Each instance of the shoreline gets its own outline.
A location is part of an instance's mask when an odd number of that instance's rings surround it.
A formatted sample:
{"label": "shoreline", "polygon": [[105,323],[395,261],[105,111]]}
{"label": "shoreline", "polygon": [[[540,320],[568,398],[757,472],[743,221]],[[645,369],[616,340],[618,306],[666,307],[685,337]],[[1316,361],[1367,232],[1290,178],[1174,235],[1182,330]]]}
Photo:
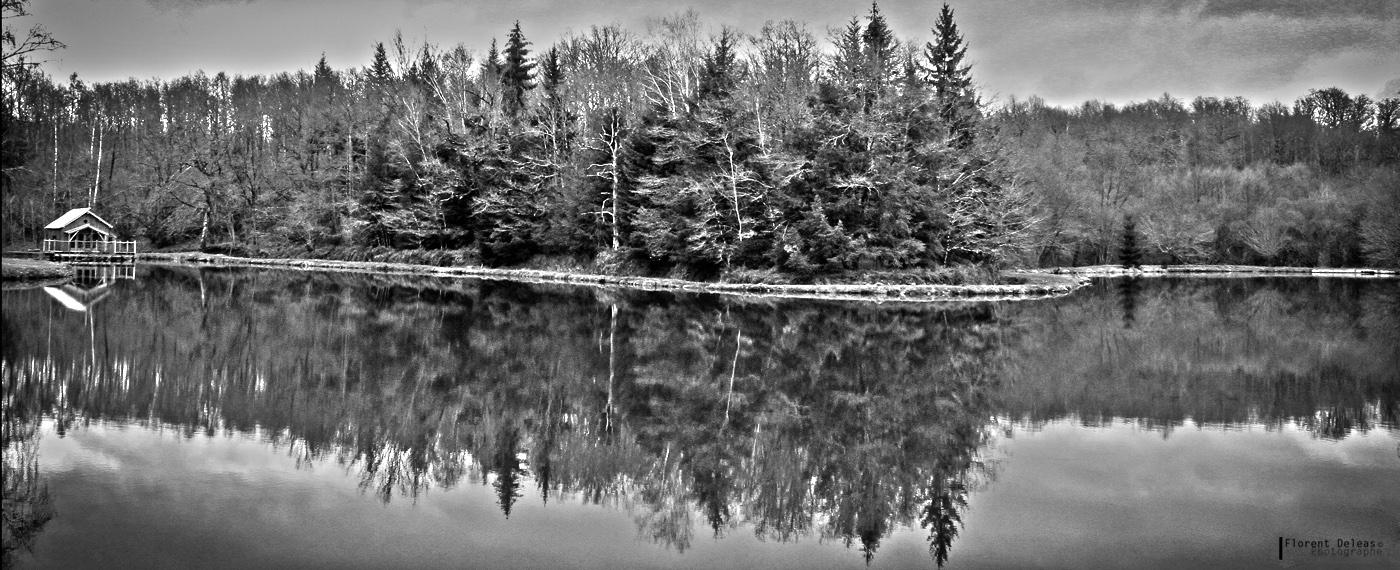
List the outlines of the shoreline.
{"label": "shoreline", "polygon": [[0,279],[9,289],[13,286],[41,285],[66,282],[74,277],[74,271],[71,265],[46,261],[7,256],[0,259]]}
{"label": "shoreline", "polygon": [[1030,281],[1017,284],[951,285],[843,284],[783,284],[704,282],[667,278],[572,273],[532,269],[510,269],[473,266],[439,266],[383,262],[365,262],[285,258],[258,259],[192,252],[138,254],[138,261],[303,269],[442,277],[460,277],[532,283],[578,285],[597,287],[621,287],[641,290],[704,293],[757,297],[884,302],[994,301],[1046,299],[1067,295],[1089,283],[1086,277],[1010,271],[1003,275]]}
{"label": "shoreline", "polygon": [[[975,302],[1049,299],[1069,295],[1095,278],[1150,277],[1326,277],[1395,279],[1400,276],[1399,270],[1368,268],[1327,268],[1209,265],[1148,266],[1131,270],[1114,265],[1007,270],[1001,274],[1021,283],[964,285],[859,283],[839,284],[786,284],[731,282],[705,282],[668,278],[610,275],[534,269],[491,268],[479,266],[441,266],[395,262],[349,261],[300,258],[249,258],[197,252],[138,253],[137,261],[191,265],[212,265],[277,268],[447,278],[467,278],[540,284],[578,285],[603,288],[623,288],[639,290],[703,293],[762,298],[876,302]],[[6,257],[6,290],[68,281],[72,276],[71,265]],[[48,273],[29,275],[39,265]],[[15,266],[22,266],[25,276],[14,272]],[[53,272],[62,269],[62,275]]]}
{"label": "shoreline", "polygon": [[1027,273],[1082,276],[1087,278],[1108,277],[1206,277],[1210,276],[1227,277],[1273,276],[1282,277],[1342,277],[1365,278],[1400,278],[1400,271],[1389,269],[1367,268],[1330,268],[1284,267],[1238,265],[1192,265],[1146,266],[1130,269],[1115,265],[1099,265],[1097,266],[1065,267],[1020,270]]}

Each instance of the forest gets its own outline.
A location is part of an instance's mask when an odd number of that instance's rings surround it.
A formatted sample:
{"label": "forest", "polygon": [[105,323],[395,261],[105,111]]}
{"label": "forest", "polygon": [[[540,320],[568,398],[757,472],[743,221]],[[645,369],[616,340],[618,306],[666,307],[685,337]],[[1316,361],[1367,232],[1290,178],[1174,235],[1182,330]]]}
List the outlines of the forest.
{"label": "forest", "polygon": [[[264,76],[207,75],[89,84],[75,76],[60,81],[45,74],[35,55],[63,45],[35,27],[28,37],[7,27],[4,44],[3,241],[10,249],[34,242],[42,225],[69,208],[93,206],[148,248],[201,250],[251,256],[407,259],[430,263],[584,268],[591,271],[727,279],[775,274],[799,281],[873,271],[938,271],[953,267],[1055,266],[1116,263],[1126,233],[1143,246],[1143,263],[1238,263],[1311,266],[1400,266],[1400,93],[1377,99],[1335,88],[1315,88],[1290,104],[1217,97],[1161,98],[1122,106],[1093,100],[1074,108],[1049,107],[1037,98],[1000,100],[980,93],[951,7],[930,16],[928,37],[898,38],[875,3],[868,12],[820,35],[804,22],[768,22],[755,32],[709,27],[693,12],[652,20],[643,32],[599,24],[536,48],[518,21],[483,54],[458,45],[416,44],[399,35],[366,47],[366,60],[335,67],[323,57],[307,70]],[[24,12],[25,1],[5,0],[6,16]]]}

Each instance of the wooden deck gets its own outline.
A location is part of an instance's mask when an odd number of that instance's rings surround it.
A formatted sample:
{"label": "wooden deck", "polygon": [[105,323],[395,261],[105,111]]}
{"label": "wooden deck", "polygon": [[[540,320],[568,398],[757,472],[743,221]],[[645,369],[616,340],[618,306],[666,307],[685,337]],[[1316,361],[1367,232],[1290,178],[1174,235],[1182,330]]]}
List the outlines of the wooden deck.
{"label": "wooden deck", "polygon": [[42,252],[45,258],[72,261],[119,261],[134,260],[136,253],[135,241],[71,241],[47,239],[42,242]]}

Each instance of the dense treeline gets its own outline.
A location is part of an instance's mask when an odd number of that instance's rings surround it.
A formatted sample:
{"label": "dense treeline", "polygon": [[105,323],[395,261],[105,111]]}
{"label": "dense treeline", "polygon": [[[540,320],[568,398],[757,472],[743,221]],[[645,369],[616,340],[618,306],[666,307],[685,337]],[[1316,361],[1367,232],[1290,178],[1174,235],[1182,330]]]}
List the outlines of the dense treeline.
{"label": "dense treeline", "polygon": [[482,57],[462,46],[412,45],[400,37],[375,46],[365,67],[333,69],[323,56],[312,71],[253,77],[197,74],[173,80],[86,84],[76,77],[54,82],[36,66],[5,66],[5,243],[32,240],[44,223],[67,208],[96,205],[130,235],[149,239],[155,247],[190,244],[253,254],[328,255],[328,251],[451,250],[456,257],[495,265],[526,263],[537,257],[581,260],[600,269],[708,276],[745,269],[774,269],[801,277],[863,269],[927,268],[962,263],[1111,263],[1123,216],[1138,213],[1150,262],[1243,261],[1331,265],[1397,263],[1397,152],[1397,98],[1376,102],[1332,89],[1316,91],[1290,106],[1201,98],[1188,105],[1168,98],[1119,108],[1094,102],[1070,111],[1024,101],[989,107],[975,90],[963,38],[946,5],[931,23],[931,37],[902,42],[873,4],[869,13],[833,31],[826,45],[801,22],[769,22],[751,36],[727,28],[710,35],[693,12],[652,22],[643,35],[614,26],[595,26],[536,52],[518,23]]}
{"label": "dense treeline", "polygon": [[998,259],[1023,223],[1004,160],[984,137],[961,36],[947,9],[936,23],[935,40],[922,47],[898,42],[875,6],[866,19],[854,19],[836,39],[838,54],[824,58],[814,35],[797,22],[770,23],[752,38],[728,29],[708,38],[694,13],[657,21],[643,37],[617,27],[594,27],[535,55],[518,24],[480,60],[463,47],[410,46],[401,38],[377,47],[365,69],[334,70],[322,59],[311,72],[264,77],[193,76],[179,79],[86,86],[75,78],[60,86],[39,75],[17,74],[14,99],[16,176],[10,179],[9,239],[27,239],[40,222],[65,207],[96,204],[159,247],[191,241],[249,249],[351,245],[367,247],[468,249],[490,264],[520,263],[540,254],[601,258],[604,264],[706,276],[738,268],[778,268],[804,275],[861,267],[906,268]]}
{"label": "dense treeline", "polygon": [[1334,88],[1313,90],[1290,106],[1275,102],[1256,107],[1241,98],[1198,97],[1188,103],[1169,97],[1119,107],[1093,101],[1071,110],[1046,106],[1038,100],[1011,101],[994,114],[1002,140],[1014,149],[1015,171],[1034,190],[1040,205],[1027,262],[1049,265],[1114,263],[1122,240],[1125,217],[1133,217],[1148,263],[1215,262],[1329,266],[1373,264],[1395,267],[1400,260],[1400,92],[1378,102]]}

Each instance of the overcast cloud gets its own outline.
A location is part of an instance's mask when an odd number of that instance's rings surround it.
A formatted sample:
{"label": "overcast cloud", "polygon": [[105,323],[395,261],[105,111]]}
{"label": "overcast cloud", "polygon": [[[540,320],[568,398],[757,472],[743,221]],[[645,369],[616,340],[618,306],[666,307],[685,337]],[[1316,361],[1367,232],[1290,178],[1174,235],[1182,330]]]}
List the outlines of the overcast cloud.
{"label": "overcast cloud", "polygon": [[[1199,95],[1245,96],[1258,103],[1276,99],[1290,101],[1313,88],[1333,86],[1374,96],[1400,74],[1400,1],[1391,0],[1049,0],[1039,1],[985,0],[951,2],[971,49],[975,77],[988,95],[1000,97],[1038,95],[1055,104],[1071,105],[1093,98],[1119,102],[1158,97],[1164,92],[1186,99]],[[34,17],[70,47],[54,56],[46,69],[58,77],[77,71],[87,82],[175,76],[198,70],[256,74],[309,68],[324,51],[333,67],[364,66],[374,42],[387,40],[399,29],[408,38],[450,45],[460,42],[480,52],[518,20],[536,47],[551,44],[569,30],[615,22],[641,34],[647,19],[695,8],[709,26],[730,25],[753,32],[766,20],[791,18],[804,22],[824,40],[826,30],[870,9],[866,1],[811,0],[674,2],[607,0],[480,2],[451,0],[41,0],[30,3]],[[927,42],[939,2],[887,0],[880,5],[901,38]]]}

